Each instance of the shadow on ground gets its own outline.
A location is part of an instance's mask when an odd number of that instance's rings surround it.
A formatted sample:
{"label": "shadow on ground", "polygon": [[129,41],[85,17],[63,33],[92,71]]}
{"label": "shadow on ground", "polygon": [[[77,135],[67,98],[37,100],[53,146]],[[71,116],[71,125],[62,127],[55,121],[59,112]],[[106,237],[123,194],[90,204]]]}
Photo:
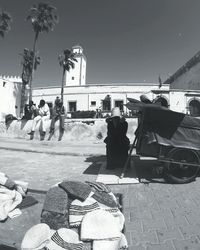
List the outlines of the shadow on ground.
{"label": "shadow on ground", "polygon": [[8,246],[6,245],[0,244],[0,250],[17,250],[17,248]]}
{"label": "shadow on ground", "polygon": [[83,173],[84,174],[98,175],[99,171],[101,167],[103,161],[104,162],[106,160],[106,156],[104,155],[100,155],[102,156],[97,156],[87,157],[85,161],[86,162],[91,162],[91,164],[89,166]]}
{"label": "shadow on ground", "polygon": [[142,160],[141,162],[138,158],[138,160],[131,160],[135,162],[136,171],[137,175],[140,180],[140,182],[145,184],[152,183],[156,183],[167,184],[163,177],[163,167],[161,163],[160,163],[156,160],[150,160],[152,161],[146,160]]}

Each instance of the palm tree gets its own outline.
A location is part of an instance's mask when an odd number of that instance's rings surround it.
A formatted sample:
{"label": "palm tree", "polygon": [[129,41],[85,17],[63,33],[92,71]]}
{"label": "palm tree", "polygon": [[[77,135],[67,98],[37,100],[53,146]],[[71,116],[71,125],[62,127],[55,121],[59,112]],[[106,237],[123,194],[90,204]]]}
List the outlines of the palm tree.
{"label": "palm tree", "polygon": [[[56,8],[53,6],[46,3],[38,3],[38,5],[36,5],[34,4],[30,9],[29,14],[26,19],[26,20],[31,22],[35,36],[34,35],[33,50],[33,56],[34,54],[33,60],[33,64],[34,66],[35,58],[36,45],[40,33],[52,31],[55,25],[58,21],[58,17],[55,12],[56,12]],[[30,87],[29,94],[29,100],[32,100],[32,84],[34,71],[34,67],[32,67],[32,71],[31,73],[29,87]]]}
{"label": "palm tree", "polygon": [[61,95],[61,101],[63,102],[64,87],[64,83],[66,71],[68,71],[69,72],[72,67],[72,70],[75,66],[75,63],[73,62],[77,62],[77,58],[76,60],[75,55],[72,50],[73,49],[69,50],[71,49],[65,49],[63,52],[63,54],[60,54],[58,58],[59,62],[59,65],[63,68],[62,77]]}
{"label": "palm tree", "polygon": [[[23,113],[23,109],[25,105],[26,99],[25,93],[26,85],[29,83],[32,71],[32,70],[34,55],[33,51],[29,49],[25,48],[22,54],[20,54],[22,57],[21,66],[22,64],[22,82],[21,99],[21,104],[20,111],[21,115]],[[35,70],[36,70],[38,65],[39,65],[41,60],[37,52],[35,56],[34,69]]]}
{"label": "palm tree", "polygon": [[9,13],[6,12],[1,10],[0,17],[0,35],[3,39],[5,35],[5,33],[7,33],[10,29],[10,24],[12,21],[12,19]]}

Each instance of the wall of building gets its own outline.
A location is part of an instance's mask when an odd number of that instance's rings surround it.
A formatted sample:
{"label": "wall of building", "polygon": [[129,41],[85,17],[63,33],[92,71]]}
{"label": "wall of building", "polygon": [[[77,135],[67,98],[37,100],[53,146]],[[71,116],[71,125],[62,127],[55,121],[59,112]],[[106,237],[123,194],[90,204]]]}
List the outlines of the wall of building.
{"label": "wall of building", "polygon": [[171,90],[170,93],[170,109],[174,111],[180,112],[187,113],[187,102],[185,94],[187,92],[183,91],[175,91]]}
{"label": "wall of building", "polygon": [[[69,107],[68,103],[71,102],[76,101],[77,105],[77,110],[95,110],[101,107],[103,99],[109,94],[111,98],[111,108],[115,107],[115,100],[122,100],[124,104],[127,103],[127,97],[138,99],[139,101],[140,95],[146,94],[151,101],[155,97],[151,91],[153,89],[157,89],[159,85],[155,84],[143,84],[137,83],[139,84],[132,84],[123,85],[125,84],[109,85],[93,85],[93,84],[82,86],[68,86],[64,88],[64,105],[67,111],[69,111]],[[37,104],[39,104],[40,99],[44,99],[48,102],[54,103],[56,96],[60,96],[60,87],[53,87],[51,88],[35,88],[33,91],[33,101]],[[95,103],[95,105],[92,105],[92,102]],[[126,107],[124,111],[126,112]]]}
{"label": "wall of building", "polygon": [[17,77],[6,77],[1,76],[0,79],[0,121],[2,121],[5,119],[5,115],[10,114],[14,115],[15,117],[19,117],[20,115],[21,92],[21,79]]}

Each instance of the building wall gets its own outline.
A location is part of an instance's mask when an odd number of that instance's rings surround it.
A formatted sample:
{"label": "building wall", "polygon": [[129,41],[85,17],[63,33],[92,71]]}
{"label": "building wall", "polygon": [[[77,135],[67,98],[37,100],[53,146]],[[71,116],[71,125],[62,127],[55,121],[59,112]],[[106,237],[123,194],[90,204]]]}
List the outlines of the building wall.
{"label": "building wall", "polygon": [[[138,99],[139,100],[140,95],[145,94],[152,100],[153,98],[153,93],[150,91],[153,89],[157,89],[159,85],[155,84],[147,84],[143,85],[138,83],[133,85],[125,85],[121,84],[115,85],[97,85],[73,86],[68,86],[64,88],[64,105],[67,111],[69,111],[69,107],[68,103],[76,100],[77,106],[77,110],[95,110],[101,107],[102,101],[106,96],[106,95],[110,95],[111,99],[111,108],[113,108],[116,100],[122,100],[124,104],[127,103],[127,97]],[[33,101],[37,104],[39,104],[40,99],[44,99],[48,102],[54,102],[55,98],[60,95],[60,87],[54,87],[52,88],[35,88],[33,91]],[[95,105],[92,105],[92,102],[95,103]],[[124,110],[126,113],[126,108]]]}
{"label": "building wall", "polygon": [[187,103],[185,93],[187,93],[183,90],[184,91],[175,91],[171,90],[170,93],[170,109],[172,109],[174,111],[180,112],[187,113]]}
{"label": "building wall", "polygon": [[4,120],[5,119],[5,115],[10,114],[14,115],[15,117],[19,117],[20,115],[21,92],[21,79],[17,77],[0,77],[0,121]]}

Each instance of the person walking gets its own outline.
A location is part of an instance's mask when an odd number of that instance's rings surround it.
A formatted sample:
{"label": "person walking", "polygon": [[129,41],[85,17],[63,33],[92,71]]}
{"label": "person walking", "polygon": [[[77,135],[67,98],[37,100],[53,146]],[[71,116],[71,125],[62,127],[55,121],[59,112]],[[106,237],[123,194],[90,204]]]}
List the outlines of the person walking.
{"label": "person walking", "polygon": [[58,119],[59,121],[59,136],[58,140],[60,141],[61,140],[64,133],[64,127],[65,113],[65,109],[63,105],[63,103],[59,97],[57,97],[54,104],[52,118],[50,128],[50,134],[48,139],[49,141],[52,137],[55,131],[55,123]]}
{"label": "person walking", "polygon": [[38,122],[41,122],[41,131],[40,136],[41,134],[40,140],[44,140],[46,132],[46,126],[45,122],[50,119],[50,112],[49,107],[46,103],[45,100],[41,99],[38,108],[38,115],[33,119],[32,128],[30,133],[27,133],[30,135],[30,139],[31,141],[34,137],[35,129]]}
{"label": "person walking", "polygon": [[106,143],[107,169],[123,168],[124,165],[128,156],[128,151],[130,146],[130,142],[127,136],[126,135],[128,128],[128,124],[124,117],[121,116],[120,108],[116,107],[112,110],[112,112],[111,117],[106,118],[107,126],[107,136],[104,141]]}

